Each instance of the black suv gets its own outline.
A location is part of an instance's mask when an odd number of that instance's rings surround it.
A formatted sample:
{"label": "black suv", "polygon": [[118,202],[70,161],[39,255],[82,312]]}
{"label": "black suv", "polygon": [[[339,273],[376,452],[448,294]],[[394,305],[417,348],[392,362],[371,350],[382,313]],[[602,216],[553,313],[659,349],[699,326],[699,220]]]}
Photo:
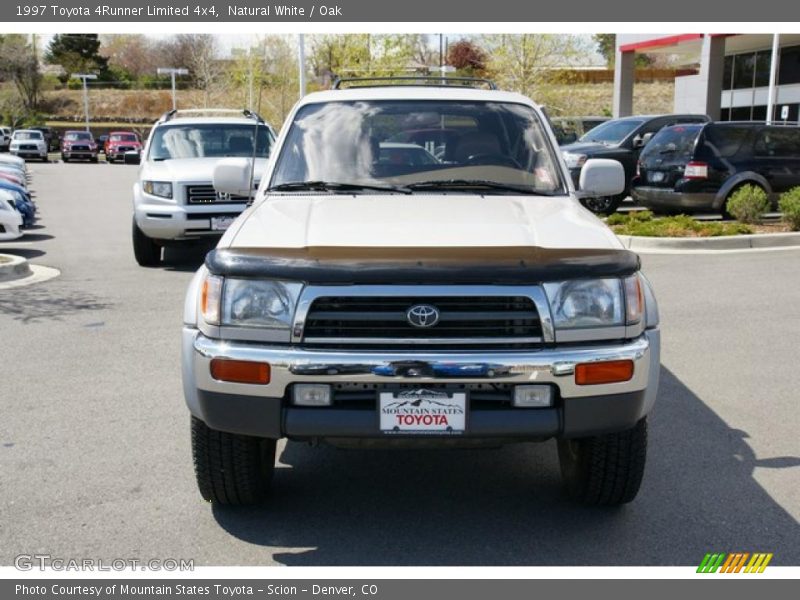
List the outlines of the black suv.
{"label": "black suv", "polygon": [[800,184],[800,128],[793,126],[767,125],[762,122],[721,122],[702,125],[687,125],[670,127],[658,133],[641,154],[637,176],[634,181],[632,193],[634,200],[656,212],[683,212],[695,210],[721,211],[724,217],[729,217],[726,207],[727,201],[736,189],[747,184],[759,186],[768,193],[774,209],[780,193]]}
{"label": "black suv", "polygon": [[605,122],[586,133],[576,143],[562,146],[561,150],[577,189],[581,169],[586,160],[594,158],[604,158],[617,160],[622,164],[625,171],[627,185],[625,191],[618,196],[595,198],[585,198],[580,201],[591,211],[597,213],[613,213],[630,193],[630,183],[635,175],[637,162],[641,150],[655,134],[664,127],[681,123],[702,123],[709,122],[710,118],[704,115],[677,114],[673,115],[645,116],[626,117]]}

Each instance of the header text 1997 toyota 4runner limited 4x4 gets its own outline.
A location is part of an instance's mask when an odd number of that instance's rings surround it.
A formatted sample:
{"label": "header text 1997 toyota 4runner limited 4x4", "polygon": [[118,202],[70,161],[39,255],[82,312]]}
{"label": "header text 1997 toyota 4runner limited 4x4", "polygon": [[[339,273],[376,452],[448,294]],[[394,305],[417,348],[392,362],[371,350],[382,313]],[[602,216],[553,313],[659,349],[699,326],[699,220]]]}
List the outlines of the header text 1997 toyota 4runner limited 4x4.
{"label": "header text 1997 toyota 4runner limited 4x4", "polygon": [[[656,399],[659,370],[659,328],[656,302],[636,255],[626,250],[606,226],[578,203],[578,195],[618,195],[626,185],[622,168],[616,160],[587,160],[576,192],[541,109],[523,95],[479,88],[477,81],[434,79],[397,85],[339,82],[335,89],[306,96],[297,104],[283,129],[253,204],[233,223],[191,282],[185,305],[182,364],[185,398],[191,412],[194,464],[202,497],[221,504],[248,504],[267,498],[278,438],[363,447],[495,447],[508,443],[557,439],[563,477],[570,495],[585,503],[614,505],[631,501],[638,492],[646,461],[646,418]],[[214,170],[214,185],[222,193],[245,194],[249,185],[247,160],[225,159]]]}

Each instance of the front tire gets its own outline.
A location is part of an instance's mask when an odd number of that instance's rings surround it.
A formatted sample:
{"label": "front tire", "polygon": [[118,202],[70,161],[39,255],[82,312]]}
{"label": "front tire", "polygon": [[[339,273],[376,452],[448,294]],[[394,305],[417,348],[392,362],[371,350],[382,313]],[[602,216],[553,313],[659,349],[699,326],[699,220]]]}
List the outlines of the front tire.
{"label": "front tire", "polygon": [[211,429],[202,421],[192,415],[191,422],[191,437],[194,468],[199,490],[204,500],[221,505],[251,505],[261,503],[267,499],[274,470],[276,440],[234,434]]}
{"label": "front tire", "polygon": [[137,262],[140,266],[147,267],[158,266],[161,262],[161,247],[153,240],[145,235],[136,223],[135,217],[132,224],[132,239],[134,255]]}
{"label": "front tire", "polygon": [[595,214],[600,215],[609,215],[615,213],[621,204],[627,196],[625,193],[617,196],[608,196],[593,198],[584,198],[580,199],[581,204],[586,208]]}
{"label": "front tire", "polygon": [[646,461],[647,433],[647,425],[646,418],[642,418],[633,428],[616,433],[579,439],[558,439],[558,453],[562,476],[569,495],[583,504],[611,506],[624,504],[632,501],[638,493],[643,475]]}

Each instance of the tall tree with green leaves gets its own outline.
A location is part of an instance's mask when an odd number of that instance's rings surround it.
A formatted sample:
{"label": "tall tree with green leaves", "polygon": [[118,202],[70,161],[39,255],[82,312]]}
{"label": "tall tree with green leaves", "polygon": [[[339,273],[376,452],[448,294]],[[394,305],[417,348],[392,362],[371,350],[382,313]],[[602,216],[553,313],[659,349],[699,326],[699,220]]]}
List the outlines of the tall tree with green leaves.
{"label": "tall tree with green leaves", "polygon": [[97,34],[56,34],[51,41],[44,57],[47,63],[59,65],[63,68],[64,73],[60,78],[65,82],[73,73],[95,73],[99,79],[108,79],[108,59],[99,53],[101,42]]}
{"label": "tall tree with green leaves", "polygon": [[601,34],[594,34],[592,37],[597,47],[597,51],[602,55],[606,62],[607,68],[612,68],[615,61],[616,34],[610,34],[605,33]]}

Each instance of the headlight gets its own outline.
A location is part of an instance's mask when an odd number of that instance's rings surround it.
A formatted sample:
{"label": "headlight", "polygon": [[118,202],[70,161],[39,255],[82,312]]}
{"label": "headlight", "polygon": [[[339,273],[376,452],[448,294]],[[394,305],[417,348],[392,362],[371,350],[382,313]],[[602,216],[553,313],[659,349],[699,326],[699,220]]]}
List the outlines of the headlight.
{"label": "headlight", "polygon": [[201,289],[200,308],[203,319],[209,324],[226,326],[289,330],[291,327],[296,305],[302,288],[302,283],[265,280],[233,279],[209,275],[205,280]]}
{"label": "headlight", "polygon": [[543,284],[549,301],[555,329],[571,329],[629,325],[637,324],[641,321],[644,311],[644,293],[639,275],[635,274],[622,280],[615,278],[592,280],[576,280]]}
{"label": "headlight", "polygon": [[143,190],[148,194],[165,198],[172,198],[172,186],[171,182],[143,181]]}
{"label": "headlight", "polygon": [[583,166],[587,159],[587,155],[568,152],[562,152],[563,157],[568,168],[579,168]]}
{"label": "headlight", "polygon": [[548,283],[544,285],[556,329],[588,328],[624,325],[624,308],[621,279],[586,280],[574,280],[562,282]]}

